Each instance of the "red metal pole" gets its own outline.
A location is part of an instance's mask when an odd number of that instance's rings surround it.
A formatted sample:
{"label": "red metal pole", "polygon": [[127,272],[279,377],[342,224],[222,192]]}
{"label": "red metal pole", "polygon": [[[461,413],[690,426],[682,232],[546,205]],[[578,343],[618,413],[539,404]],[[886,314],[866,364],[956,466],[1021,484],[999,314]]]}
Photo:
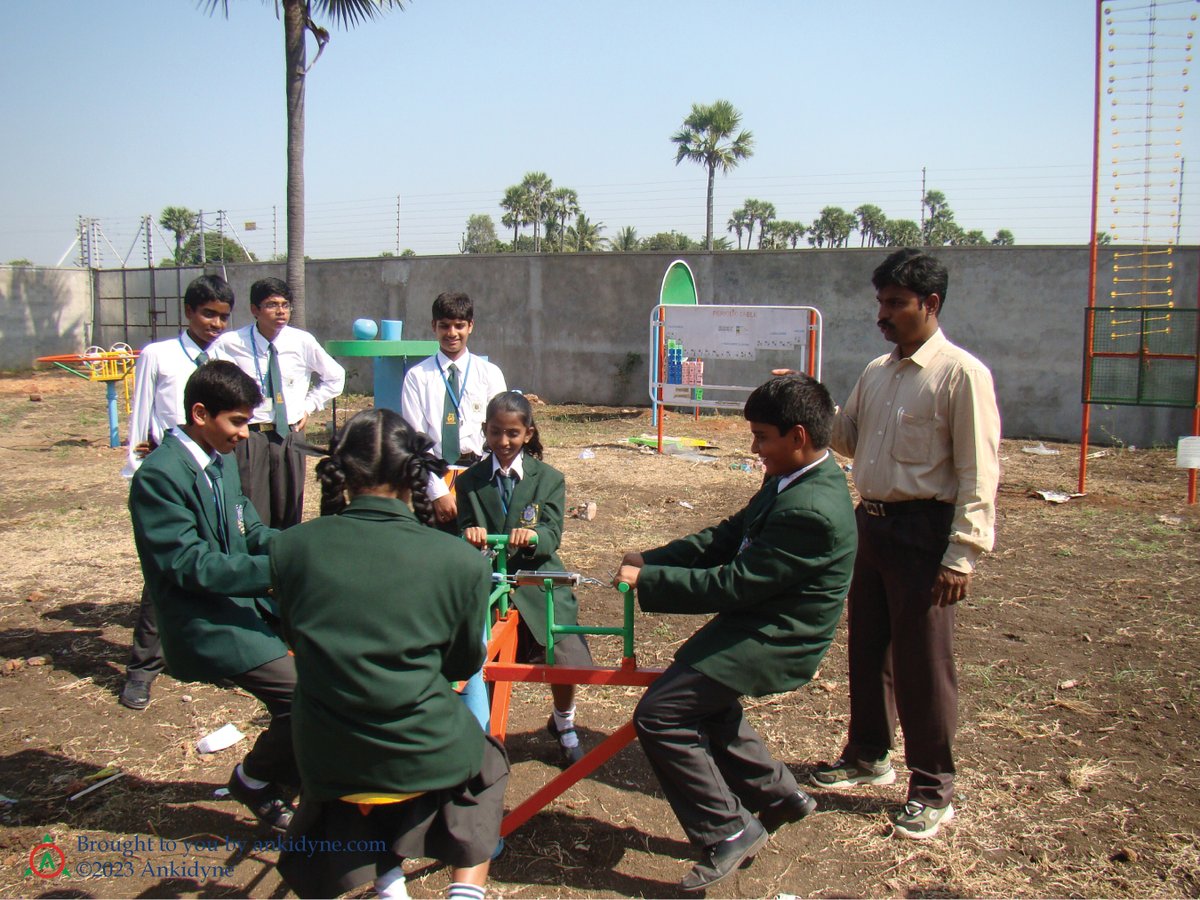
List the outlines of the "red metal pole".
{"label": "red metal pole", "polygon": [[1103,0],[1097,0],[1095,22],[1095,68],[1092,202],[1087,305],[1091,314],[1086,317],[1085,336],[1083,384],[1083,406],[1081,428],[1078,493],[1086,493],[1086,474],[1091,405],[1091,369],[1094,334],[1095,297],[1097,278],[1098,244],[1097,239],[1099,197],[1098,192],[1101,116],[1102,76],[1102,30]]}

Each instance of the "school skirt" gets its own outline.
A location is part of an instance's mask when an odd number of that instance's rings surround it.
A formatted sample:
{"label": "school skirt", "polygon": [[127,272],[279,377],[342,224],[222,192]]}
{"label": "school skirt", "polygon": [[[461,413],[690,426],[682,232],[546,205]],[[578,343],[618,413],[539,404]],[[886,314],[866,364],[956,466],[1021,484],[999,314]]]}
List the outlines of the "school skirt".
{"label": "school skirt", "polygon": [[340,800],[309,801],[302,798],[282,846],[277,869],[290,888],[300,897],[333,897],[352,890],[399,865],[403,859],[420,857],[440,860],[454,867],[470,867],[489,860],[499,841],[509,767],[504,747],[493,737],[487,736],[480,773],[455,787],[430,792],[400,803],[376,805],[365,816],[356,804]]}
{"label": "school skirt", "polygon": [[[557,636],[554,641],[555,657],[555,666],[580,667],[594,665],[592,657],[584,635],[569,634]],[[546,662],[546,649],[535,637],[523,618],[518,621],[515,661],[519,663],[532,664],[541,664]]]}

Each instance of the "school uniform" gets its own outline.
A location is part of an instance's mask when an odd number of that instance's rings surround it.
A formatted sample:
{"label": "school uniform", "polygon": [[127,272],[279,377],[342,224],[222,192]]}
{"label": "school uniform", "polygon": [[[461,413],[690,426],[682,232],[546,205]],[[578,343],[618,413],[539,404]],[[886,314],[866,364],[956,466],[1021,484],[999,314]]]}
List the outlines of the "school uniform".
{"label": "school uniform", "polygon": [[[292,888],[316,896],[336,896],[393,867],[397,857],[429,856],[465,867],[487,860],[497,844],[508,768],[503,749],[485,735],[450,685],[471,675],[482,666],[484,613],[491,588],[490,565],[462,541],[421,524],[404,501],[361,495],[336,516],[323,516],[280,534],[271,544],[271,575],[282,616],[284,635],[294,650],[298,679],[293,719],[296,748],[305,793],[288,837],[339,840],[384,840],[388,852],[281,855],[279,869]],[[377,806],[366,816],[343,796],[379,792],[424,794],[400,803]]]}
{"label": "school uniform", "polygon": [[[306,471],[305,454],[295,444],[303,442],[304,433],[297,430],[300,419],[322,409],[344,391],[345,369],[329,355],[311,333],[285,325],[270,343],[253,324],[219,336],[208,349],[212,358],[232,361],[260,384],[264,399],[254,410],[250,422],[251,437],[235,446],[235,454],[244,489],[262,519],[275,528],[288,528],[302,519]],[[280,384],[273,383],[276,370]]]}
{"label": "school uniform", "polygon": [[[510,499],[505,504],[498,486],[499,464],[491,454],[459,476],[456,482],[459,533],[472,526],[484,527],[489,534],[507,534],[517,528],[531,529],[539,536],[536,546],[519,550],[511,555],[508,564],[509,573],[520,569],[562,571],[564,566],[556,553],[561,542],[565,502],[565,479],[557,469],[523,452],[513,463],[512,469],[516,479]],[[544,588],[540,586],[521,586],[510,596],[520,613],[522,642],[518,649],[518,657],[525,662],[544,661],[547,627]],[[581,635],[562,635],[555,638],[555,663],[567,666],[592,665],[592,657]],[[578,601],[569,585],[554,588],[554,616],[556,624],[577,625]]]}
{"label": "school uniform", "polygon": [[[135,541],[146,585],[154,602],[167,671],[178,680],[217,683],[230,680],[257,695],[272,713],[272,722],[243,761],[244,771],[253,778],[293,785],[297,783],[287,716],[291,693],[287,649],[270,622],[276,619],[275,604],[266,596],[270,583],[266,549],[276,532],[264,525],[242,491],[232,456],[208,455],[182,431],[174,428],[144,461],[133,477],[129,501]],[[221,463],[220,507],[207,466],[216,459]]]}
{"label": "school uniform", "polygon": [[[433,443],[432,453],[454,465],[462,455],[477,457],[485,452],[483,428],[487,404],[494,396],[507,390],[505,379],[499,367],[467,350],[456,360],[451,360],[440,351],[412,368],[406,373],[402,389],[402,414],[414,430],[426,435]],[[436,500],[448,494],[450,489],[441,478],[432,477],[427,489],[430,500]],[[443,440],[447,427],[457,431],[458,452],[448,454]],[[457,388],[451,387],[452,374]],[[449,373],[452,364],[456,373]]]}
{"label": "school uniform", "polygon": [[810,680],[831,643],[849,585],[857,543],[854,515],[844,475],[830,453],[819,462],[785,479],[769,477],[744,509],[716,526],[643,553],[644,564],[638,576],[637,593],[643,611],[716,615],[679,648],[669,669],[647,690],[635,712],[634,721],[641,743],[683,828],[694,843],[708,846],[736,834],[748,824],[750,815],[794,795],[798,786],[787,768],[773,758],[744,719],[739,698],[791,691]]}
{"label": "school uniform", "polygon": [[[143,461],[135,452],[137,445],[148,442],[152,448],[158,445],[169,430],[187,420],[184,404],[184,388],[192,373],[209,358],[186,330],[175,337],[151,343],[142,349],[135,364],[134,385],[129,416],[127,459],[121,474],[130,480]],[[150,683],[164,668],[153,602],[144,584],[134,629],[127,675],[128,680]]]}

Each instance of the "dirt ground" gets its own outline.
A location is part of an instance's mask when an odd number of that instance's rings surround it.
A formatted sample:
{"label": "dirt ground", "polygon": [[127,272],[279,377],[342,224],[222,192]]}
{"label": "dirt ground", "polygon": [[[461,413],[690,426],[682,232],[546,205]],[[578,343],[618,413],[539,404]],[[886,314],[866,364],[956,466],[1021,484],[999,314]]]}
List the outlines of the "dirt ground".
{"label": "dirt ground", "polygon": [[[1088,496],[1052,505],[1034,490],[1073,491],[1078,448],[1051,443],[1052,456],[1027,453],[1037,442],[1004,441],[996,551],[985,559],[959,616],[960,712],[957,818],[937,840],[921,844],[894,839],[889,820],[903,802],[905,771],[895,786],[818,792],[819,813],[778,833],[753,863],[713,893],[736,897],[843,896],[1200,896],[1200,808],[1195,787],[1200,759],[1200,511],[1186,505],[1186,473],[1174,467],[1174,450],[1104,450],[1089,462]],[[103,389],[68,374],[0,377],[0,661],[0,895],[32,897],[282,897],[288,893],[273,869],[275,855],[240,805],[212,798],[247,745],[200,756],[195,740],[229,722],[253,736],[264,722],[253,697],[209,686],[158,679],[149,710],[135,713],[117,705],[141,583],[126,511],[121,451],[108,448]],[[562,556],[567,567],[605,580],[626,549],[642,549],[702,527],[740,508],[762,476],[739,465],[750,460],[747,429],[739,418],[671,415],[668,431],[713,442],[712,462],[643,453],[622,440],[650,430],[648,410],[544,406],[537,409],[549,462],[566,472],[569,505],[598,504],[594,520],[567,519]],[[492,866],[493,897],[675,897],[691,851],[635,745],[562,796],[509,838],[507,852]],[[793,693],[746,702],[752,722],[798,777],[837,754],[848,722],[845,631],[842,627],[815,683]],[[555,751],[543,729],[549,701],[545,688],[517,686],[509,728],[511,807],[557,772]],[[588,747],[627,720],[639,691],[631,688],[584,688],[578,719]],[[701,618],[637,615],[638,663],[663,666]],[[620,601],[610,588],[584,587],[580,617],[588,624],[619,625]],[[417,897],[442,895],[448,873],[426,861],[412,861],[410,892]],[[597,661],[609,665],[620,657],[618,638],[592,638]],[[56,859],[60,850],[66,870],[51,880],[29,870]],[[106,766],[123,776],[73,800]]]}

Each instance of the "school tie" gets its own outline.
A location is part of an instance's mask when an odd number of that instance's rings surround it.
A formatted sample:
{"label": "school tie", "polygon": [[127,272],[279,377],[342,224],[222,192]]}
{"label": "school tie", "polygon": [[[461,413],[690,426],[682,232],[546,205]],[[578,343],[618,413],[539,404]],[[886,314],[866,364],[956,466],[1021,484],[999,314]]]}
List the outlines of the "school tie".
{"label": "school tie", "polygon": [[498,470],[497,473],[497,487],[503,511],[507,516],[516,480],[516,475],[512,473],[506,474]]}
{"label": "school tie", "polygon": [[224,505],[223,482],[223,462],[216,458],[205,467],[205,472],[209,479],[212,486],[217,513],[219,536],[219,541],[223,550],[228,550],[228,538],[227,525]]}
{"label": "school tie", "polygon": [[196,366],[198,367],[205,364],[209,361],[209,356],[205,351],[201,350],[196,356],[194,360]]}
{"label": "school tie", "polygon": [[459,393],[458,370],[452,362],[447,368],[447,391],[444,399],[441,438],[442,457],[447,463],[455,464],[460,456],[459,429]]}
{"label": "school tie", "polygon": [[283,381],[280,369],[277,351],[273,343],[268,343],[268,366],[270,386],[272,393],[273,411],[272,415],[276,431],[285,435],[290,431],[290,425],[283,390]]}

